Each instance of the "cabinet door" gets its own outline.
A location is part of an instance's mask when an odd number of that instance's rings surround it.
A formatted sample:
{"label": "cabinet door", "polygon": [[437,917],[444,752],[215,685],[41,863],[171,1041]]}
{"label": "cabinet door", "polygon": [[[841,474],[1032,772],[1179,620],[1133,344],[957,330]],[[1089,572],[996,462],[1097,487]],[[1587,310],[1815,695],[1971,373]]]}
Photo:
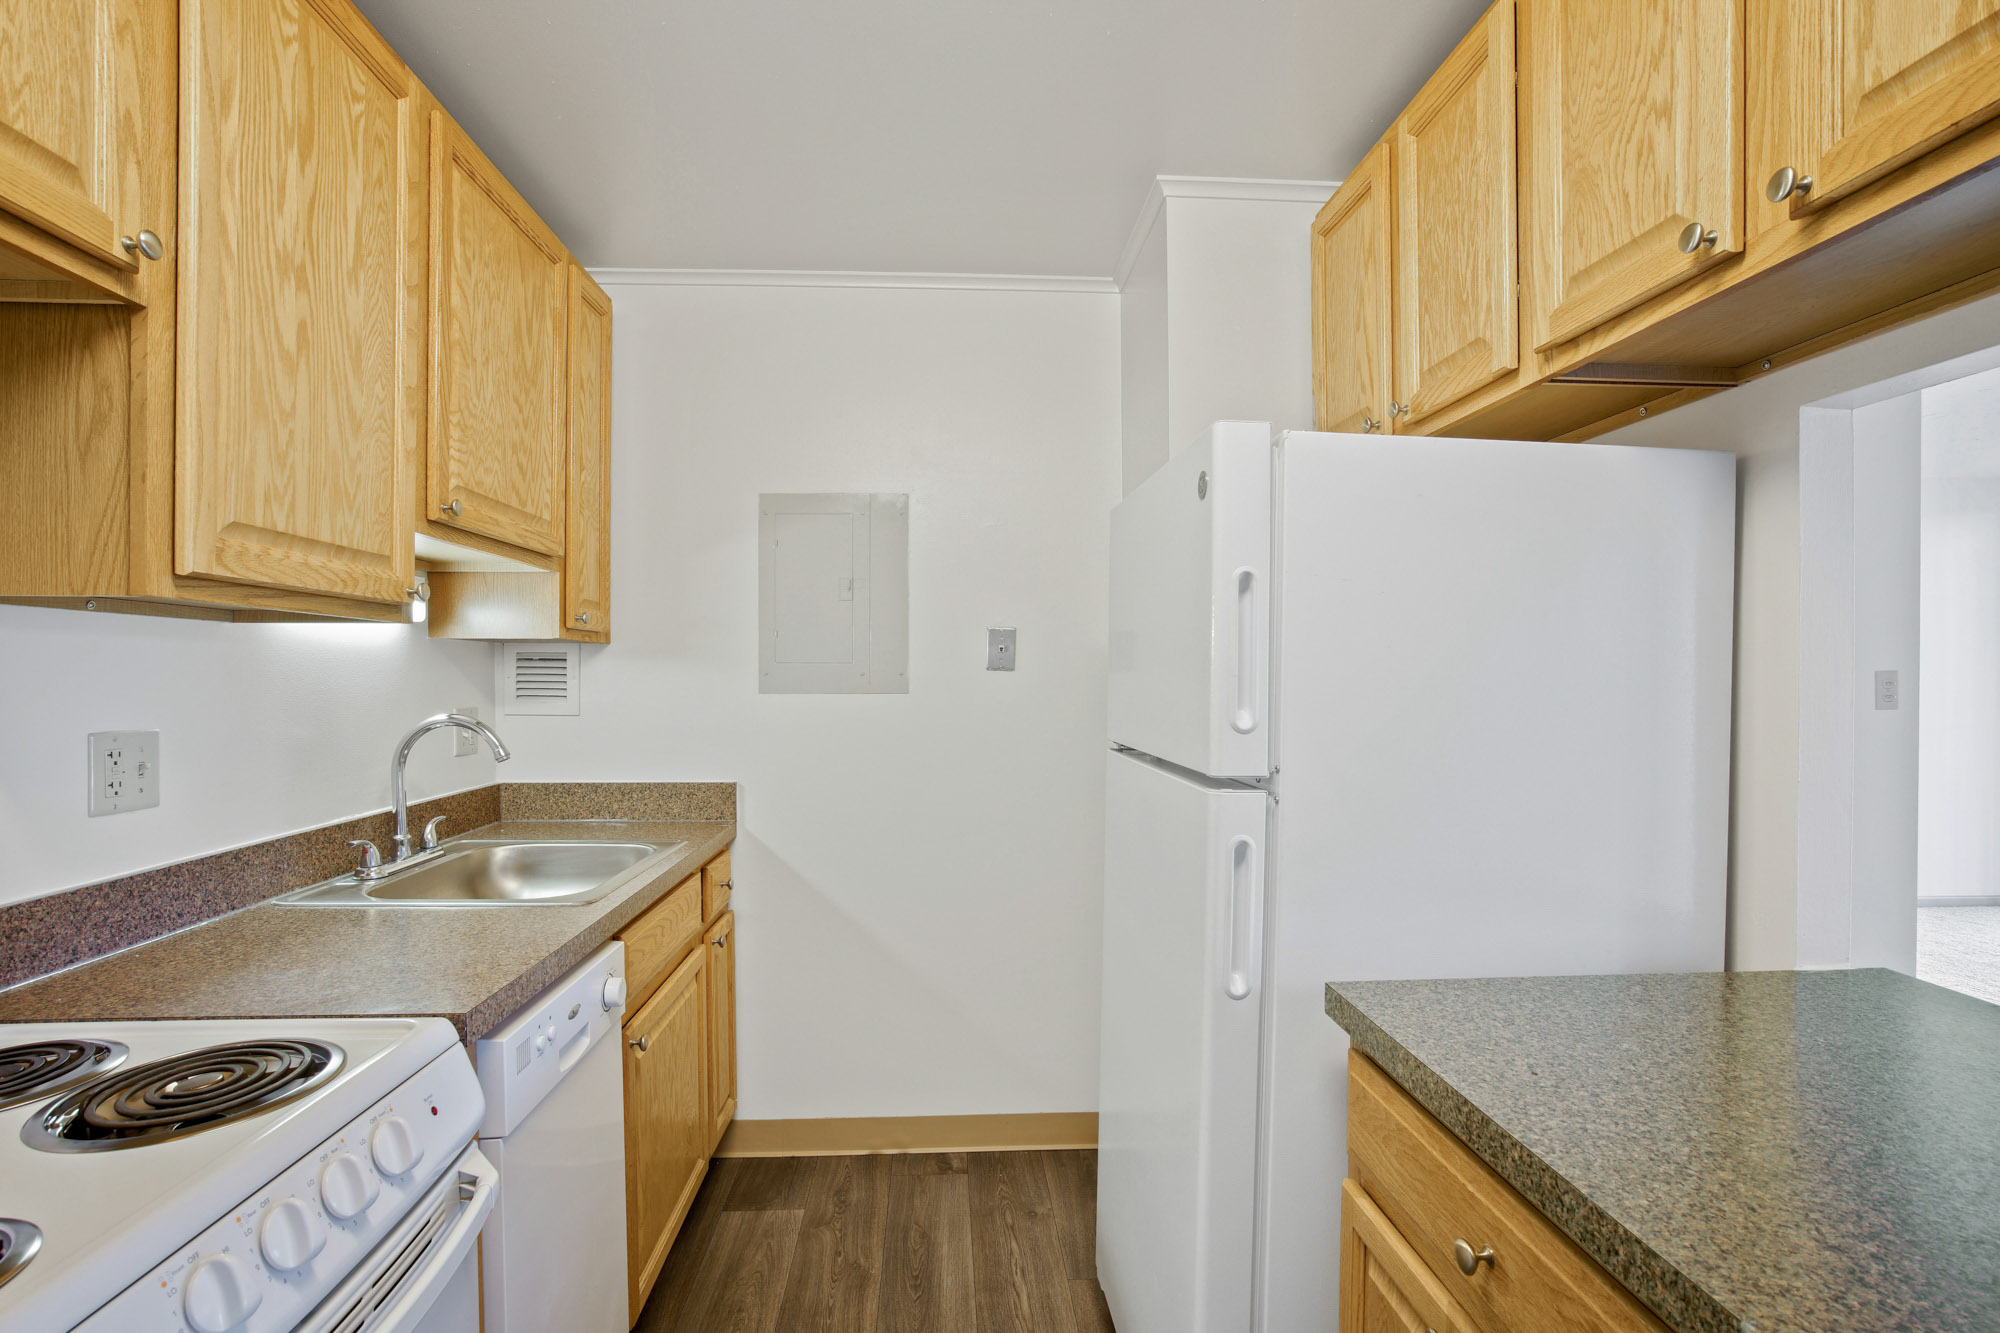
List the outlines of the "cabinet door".
{"label": "cabinet door", "polygon": [[557,556],[563,552],[566,377],[564,345],[569,262],[557,239],[447,114],[432,112],[431,214],[431,407],[428,444],[429,515],[436,520],[541,553]]}
{"label": "cabinet door", "polygon": [[135,270],[137,259],[123,248],[118,238],[147,226],[171,236],[171,219],[136,221],[127,213],[139,203],[138,80],[138,0],[7,0],[0,4],[0,207],[125,270]]}
{"label": "cabinet door", "polygon": [[704,937],[708,949],[707,978],[708,1042],[708,1101],[710,1121],[709,1148],[711,1152],[733,1118],[736,1106],[735,968],[734,913],[729,911],[715,921]]}
{"label": "cabinet door", "polygon": [[404,601],[414,573],[409,461],[423,402],[415,366],[422,308],[409,298],[423,259],[421,222],[407,173],[422,147],[413,76],[345,0],[246,3],[242,0],[183,0],[182,169],[174,524],[176,572],[386,602]]}
{"label": "cabinet door", "polygon": [[1384,1215],[1351,1179],[1342,1186],[1340,1281],[1340,1328],[1358,1333],[1478,1333],[1473,1324]]}
{"label": "cabinet door", "polygon": [[1742,249],[1742,0],[1520,0],[1522,208],[1529,272],[1525,285],[1530,342],[1540,351],[1571,339],[1687,279],[1724,256]]}
{"label": "cabinet door", "polygon": [[1499,0],[1412,101],[1392,130],[1395,177],[1395,399],[1390,408],[1399,429],[1415,422],[1519,367],[1517,266],[1514,0]]}
{"label": "cabinet door", "polygon": [[1797,118],[1805,151],[1792,167],[1812,183],[1786,200],[1794,216],[1846,196],[1908,161],[2000,113],[2000,0],[1775,0],[1788,12],[1795,48],[1804,54],[1788,110]]}
{"label": "cabinet door", "polygon": [[640,1311],[706,1170],[710,1142],[703,1076],[707,1036],[705,994],[706,948],[696,948],[625,1025],[625,1106],[629,1292],[630,1310]]}
{"label": "cabinet door", "polygon": [[1386,429],[1391,373],[1391,251],[1393,208],[1389,175],[1390,145],[1386,140],[1370,151],[1319,213],[1313,226],[1314,387],[1319,430],[1366,433]]}
{"label": "cabinet door", "polygon": [[568,482],[563,569],[564,634],[600,640],[610,632],[610,467],[611,303],[602,288],[578,265],[570,264],[568,354],[567,451]]}

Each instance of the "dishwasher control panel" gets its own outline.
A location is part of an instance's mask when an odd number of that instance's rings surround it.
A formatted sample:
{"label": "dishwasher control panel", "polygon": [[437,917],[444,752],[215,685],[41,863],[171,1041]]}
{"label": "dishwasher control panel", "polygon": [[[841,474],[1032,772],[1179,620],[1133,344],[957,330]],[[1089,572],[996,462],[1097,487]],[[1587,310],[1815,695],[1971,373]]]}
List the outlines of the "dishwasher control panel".
{"label": "dishwasher control panel", "polygon": [[487,1109],[479,1131],[481,1139],[503,1138],[514,1131],[590,1048],[617,1035],[626,999],[623,942],[612,941],[475,1045],[474,1058]]}

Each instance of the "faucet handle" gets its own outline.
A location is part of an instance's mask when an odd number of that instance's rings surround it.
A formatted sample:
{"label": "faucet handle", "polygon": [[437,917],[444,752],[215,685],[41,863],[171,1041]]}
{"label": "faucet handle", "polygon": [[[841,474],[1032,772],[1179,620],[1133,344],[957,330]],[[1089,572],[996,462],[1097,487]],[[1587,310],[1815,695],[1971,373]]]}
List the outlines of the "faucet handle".
{"label": "faucet handle", "polygon": [[347,846],[363,848],[361,869],[372,870],[381,867],[381,858],[379,850],[373,841],[366,839],[348,840]]}
{"label": "faucet handle", "polygon": [[438,827],[447,821],[448,816],[440,815],[432,818],[425,824],[422,834],[422,848],[427,851],[435,849],[438,845]]}

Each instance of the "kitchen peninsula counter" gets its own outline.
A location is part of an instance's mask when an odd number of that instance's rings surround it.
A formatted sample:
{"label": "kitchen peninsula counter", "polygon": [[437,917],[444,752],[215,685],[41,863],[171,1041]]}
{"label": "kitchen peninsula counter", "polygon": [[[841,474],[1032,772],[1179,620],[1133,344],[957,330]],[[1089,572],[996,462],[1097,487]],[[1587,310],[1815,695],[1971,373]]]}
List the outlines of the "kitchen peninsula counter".
{"label": "kitchen peninsula counter", "polygon": [[1671,1328],[1687,1333],[1777,1333],[1781,1330],[2000,1330],[2000,1007],[1890,971],[1880,970],[1343,983],[1328,984],[1325,1007],[1367,1057]]}

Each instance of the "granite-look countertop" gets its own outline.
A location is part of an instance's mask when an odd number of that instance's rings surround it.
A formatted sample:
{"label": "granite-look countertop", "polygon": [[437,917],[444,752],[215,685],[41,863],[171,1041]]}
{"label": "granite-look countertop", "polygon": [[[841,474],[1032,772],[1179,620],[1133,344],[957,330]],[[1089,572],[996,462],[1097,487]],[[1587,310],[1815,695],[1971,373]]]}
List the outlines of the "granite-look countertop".
{"label": "granite-look countertop", "polygon": [[1383,1069],[1670,1326],[1685,1333],[2000,1330],[2000,1008],[1889,970],[1345,983],[1327,985],[1326,1010]]}
{"label": "granite-look countertop", "polygon": [[592,904],[441,908],[293,906],[267,902],[0,993],[0,1023],[178,1018],[433,1015],[451,1020],[467,1043],[475,1041],[583,960],[735,838],[735,822],[502,821],[460,835],[467,838],[578,839],[622,838],[687,844],[654,871]]}

